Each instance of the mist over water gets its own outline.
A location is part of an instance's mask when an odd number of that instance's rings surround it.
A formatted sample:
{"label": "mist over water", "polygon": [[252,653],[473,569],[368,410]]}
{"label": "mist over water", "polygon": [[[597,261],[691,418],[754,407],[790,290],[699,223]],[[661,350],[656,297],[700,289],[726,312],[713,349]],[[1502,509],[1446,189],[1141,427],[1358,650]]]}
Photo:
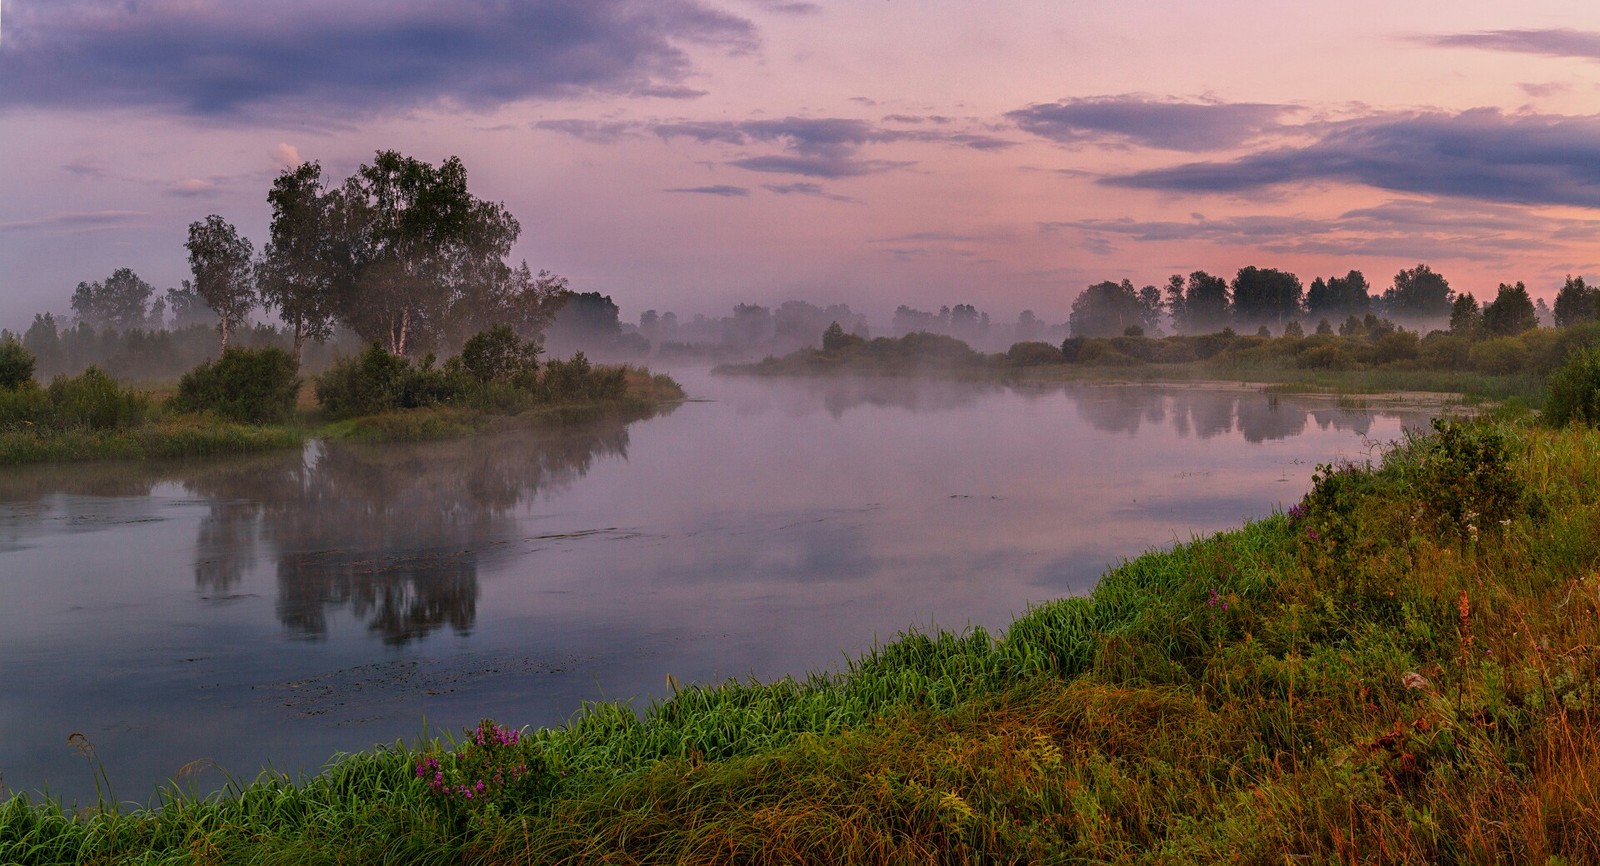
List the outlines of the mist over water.
{"label": "mist over water", "polygon": [[[118,798],[145,801],[155,785],[198,758],[247,780],[267,765],[292,774],[314,771],[333,754],[422,734],[424,724],[456,731],[488,715],[513,724],[559,725],[589,699],[633,700],[638,708],[666,693],[666,675],[700,683],[826,670],[909,627],[1002,628],[1031,603],[1089,590],[1107,565],[1150,548],[1236,525],[1299,499],[1317,462],[1363,458],[1428,416],[1341,408],[1331,402],[1191,388],[1086,386],[1022,388],[900,380],[784,380],[717,377],[680,371],[693,401],[656,418],[394,447],[315,442],[303,452],[179,464],[28,467],[0,476],[0,772],[11,791],[47,789],[70,800],[93,800],[92,768],[65,743],[77,731],[94,743]],[[204,792],[225,782],[216,768],[188,780]]]}

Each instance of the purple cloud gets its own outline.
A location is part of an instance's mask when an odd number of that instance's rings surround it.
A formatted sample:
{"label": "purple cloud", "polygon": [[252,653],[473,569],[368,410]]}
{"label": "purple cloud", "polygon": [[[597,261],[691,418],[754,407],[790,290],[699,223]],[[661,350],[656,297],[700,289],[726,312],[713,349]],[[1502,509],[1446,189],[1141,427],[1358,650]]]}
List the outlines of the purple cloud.
{"label": "purple cloud", "polygon": [[215,118],[310,107],[365,114],[443,103],[484,109],[515,100],[599,93],[683,97],[697,94],[681,84],[694,69],[683,45],[710,45],[733,51],[752,51],[758,42],[753,24],[694,0],[464,0],[447,4],[410,0],[355,0],[336,4],[298,0],[269,4],[108,4],[69,0],[23,0],[7,4],[6,39],[0,54],[0,106],[85,109],[135,105]]}
{"label": "purple cloud", "polygon": [[1288,106],[1254,103],[1177,102],[1134,95],[1063,99],[1053,103],[1031,105],[1004,115],[1021,129],[1060,143],[1122,143],[1178,151],[1198,152],[1233,148],[1276,128],[1278,119],[1294,109]]}
{"label": "purple cloud", "polygon": [[1453,196],[1519,204],[1553,204],[1600,207],[1600,116],[1506,115],[1495,109],[1476,109],[1452,115],[1434,113],[1380,116],[1336,123],[1324,127],[1320,139],[1306,146],[1277,148],[1226,161],[1193,163],[1103,178],[1105,185],[1183,193],[1241,193],[1264,190],[1278,185],[1313,182],[1345,182],[1410,193]]}

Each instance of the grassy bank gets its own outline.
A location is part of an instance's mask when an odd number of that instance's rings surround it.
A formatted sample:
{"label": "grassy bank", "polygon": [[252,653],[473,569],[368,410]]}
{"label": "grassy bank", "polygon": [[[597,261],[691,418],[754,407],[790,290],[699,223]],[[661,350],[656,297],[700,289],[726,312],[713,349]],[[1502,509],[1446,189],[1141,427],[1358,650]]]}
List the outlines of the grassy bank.
{"label": "grassy bank", "polygon": [[[659,404],[683,399],[683,391],[671,377],[636,368],[598,368],[614,370],[622,386],[608,393],[558,395],[545,399],[508,399],[400,408],[331,421],[311,397],[311,387],[302,388],[292,415],[281,423],[245,423],[205,412],[187,412],[173,405],[171,386],[147,391],[121,387],[100,375],[86,374],[96,390],[80,401],[79,417],[51,417],[50,390],[40,388],[26,394],[0,394],[0,465],[61,461],[185,458],[248,453],[301,447],[309,436],[375,442],[419,441],[455,437],[531,424],[566,424],[611,412],[646,418]],[[94,408],[114,403],[118,408],[105,419],[89,417]],[[28,398],[35,404],[12,408],[6,402],[21,404]],[[75,386],[77,380],[61,380]]]}
{"label": "grassy bank", "polygon": [[400,745],[336,759],[322,776],[297,784],[269,776],[206,800],[172,793],[159,811],[116,811],[109,803],[77,813],[15,797],[0,807],[0,862],[125,862],[614,862],[1203,862],[1600,863],[1600,431],[1539,429],[1503,422],[1452,426],[1400,444],[1375,467],[1325,467],[1307,498],[1289,513],[1138,558],[1108,572],[1090,596],[1042,604],[997,638],[985,633],[906,635],[831,675],[773,683],[688,687],[638,714],[618,704],[592,705],[566,728],[515,733],[487,724],[462,741]]}

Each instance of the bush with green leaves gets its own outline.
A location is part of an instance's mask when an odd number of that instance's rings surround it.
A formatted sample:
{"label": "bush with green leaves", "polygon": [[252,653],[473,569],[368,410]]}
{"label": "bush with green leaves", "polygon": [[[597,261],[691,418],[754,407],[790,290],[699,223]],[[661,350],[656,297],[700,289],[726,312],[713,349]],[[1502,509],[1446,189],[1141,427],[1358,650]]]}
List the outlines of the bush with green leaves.
{"label": "bush with green leaves", "polygon": [[1600,345],[1575,353],[1552,375],[1547,383],[1543,417],[1547,423],[1559,427],[1571,424],[1600,427]]}
{"label": "bush with green leaves", "polygon": [[537,394],[543,402],[559,403],[595,400],[617,399],[627,395],[626,370],[620,367],[594,367],[581,351],[566,361],[552,360],[546,363]]}
{"label": "bush with green leaves", "polygon": [[375,414],[392,410],[449,404],[461,401],[466,391],[465,377],[453,365],[437,368],[431,355],[414,367],[408,359],[392,354],[375,341],[359,355],[341,360],[315,380],[315,390],[318,402],[333,417],[347,417]]}
{"label": "bush with green leaves", "polygon": [[185,412],[210,412],[219,417],[243,423],[282,423],[293,416],[300,384],[298,365],[292,355],[280,348],[243,349],[229,347],[216,362],[204,362],[184,375],[180,381],[178,392],[171,405],[175,410]]}
{"label": "bush with green leaves", "polygon": [[1010,366],[1023,367],[1057,364],[1065,363],[1066,358],[1059,347],[1049,343],[1038,341],[1025,341],[1013,344],[1006,352],[1005,359]]}
{"label": "bush with green leaves", "polygon": [[[1417,498],[1441,533],[1475,541],[1481,532],[1511,520],[1523,507],[1526,496],[1522,480],[1513,472],[1511,445],[1500,428],[1477,420],[1434,418],[1432,436],[1412,438],[1407,442],[1414,470]],[[1403,461],[1408,456],[1403,451],[1394,459]]]}
{"label": "bush with green leaves", "polygon": [[32,384],[35,367],[35,357],[15,339],[0,340],[0,391],[14,391],[26,385]]}
{"label": "bush with green leaves", "polygon": [[27,383],[16,389],[0,390],[0,428],[30,430],[36,432],[82,430],[98,431],[130,428],[143,424],[148,414],[151,403],[146,395],[122,387],[97,367],[90,367],[76,377],[57,376],[45,389]]}
{"label": "bush with green leaves", "polygon": [[461,368],[479,384],[505,384],[520,379],[525,380],[537,371],[539,355],[543,348],[535,341],[523,342],[509,325],[501,324],[477,334],[467,340],[459,356]]}

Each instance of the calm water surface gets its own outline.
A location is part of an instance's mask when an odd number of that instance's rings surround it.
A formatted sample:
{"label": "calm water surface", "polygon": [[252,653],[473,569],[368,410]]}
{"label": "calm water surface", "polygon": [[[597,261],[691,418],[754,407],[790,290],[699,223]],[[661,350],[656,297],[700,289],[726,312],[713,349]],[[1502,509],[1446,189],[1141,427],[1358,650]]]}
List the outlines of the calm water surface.
{"label": "calm water surface", "polygon": [[118,798],[141,801],[187,764],[187,783],[203,791],[269,767],[294,774],[317,770],[333,753],[420,735],[426,725],[460,730],[486,715],[517,724],[558,725],[589,699],[648,701],[663,694],[668,673],[683,681],[772,678],[832,667],[909,627],[1002,628],[1031,603],[1089,590],[1107,565],[1146,549],[1236,525],[1300,498],[1317,461],[1361,459],[1427,415],[1354,410],[1312,400],[1210,390],[1139,387],[1012,388],[899,381],[751,380],[680,374],[696,401],[653,419],[413,446],[310,445],[304,453],[169,465],[103,465],[0,470],[0,769],[5,787],[93,801],[92,766],[65,743],[77,731],[92,741]]}

